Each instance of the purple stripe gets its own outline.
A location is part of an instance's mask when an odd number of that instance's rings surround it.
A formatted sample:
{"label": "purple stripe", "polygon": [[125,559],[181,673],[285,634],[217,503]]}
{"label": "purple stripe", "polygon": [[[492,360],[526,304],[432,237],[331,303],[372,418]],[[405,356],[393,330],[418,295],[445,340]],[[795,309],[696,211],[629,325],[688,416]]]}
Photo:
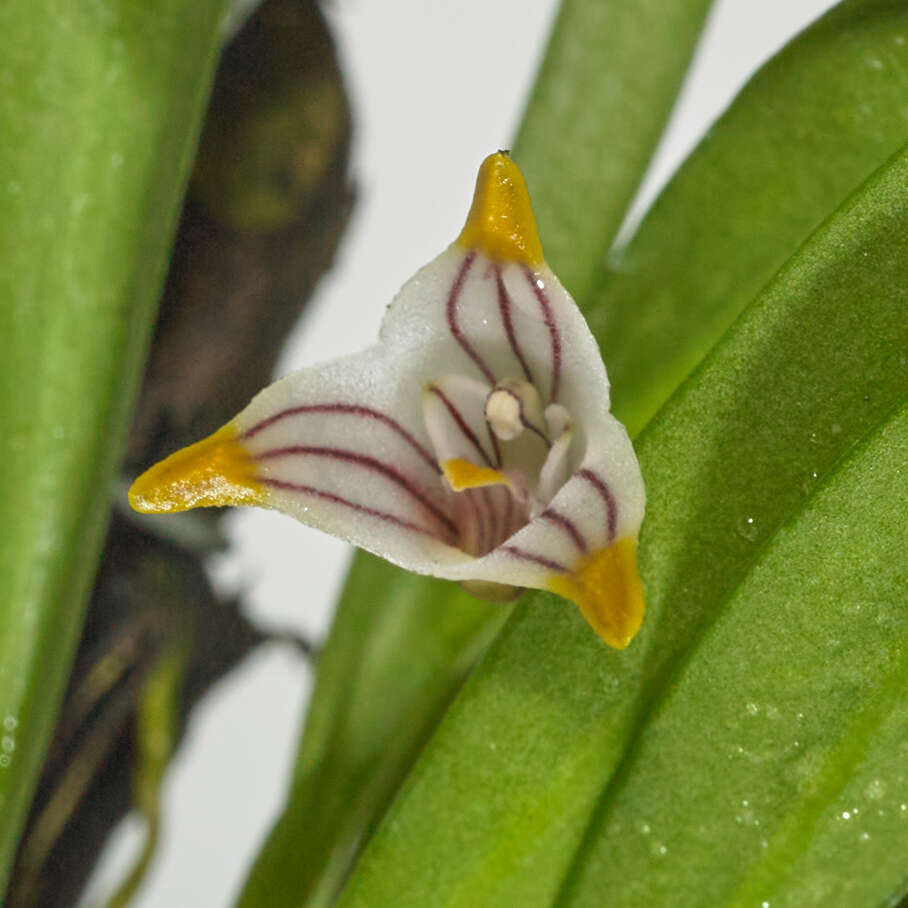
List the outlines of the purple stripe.
{"label": "purple stripe", "polygon": [[511,555],[520,559],[532,562],[553,571],[560,573],[567,573],[569,569],[559,563],[533,553],[525,551],[516,546],[507,545],[501,547],[501,550]]}
{"label": "purple stripe", "polygon": [[473,515],[473,529],[475,530],[474,547],[473,555],[480,551],[484,536],[484,521],[479,504],[478,498],[473,490],[465,490],[457,495],[464,495]]}
{"label": "purple stripe", "polygon": [[464,336],[457,322],[457,305],[468,272],[475,258],[475,252],[469,252],[464,259],[452,285],[447,302],[447,319],[450,331],[458,343],[480,370],[490,384],[495,384],[496,380],[493,374],[486,364]]}
{"label": "purple stripe", "polygon": [[488,528],[488,536],[485,541],[484,549],[479,550],[482,555],[494,548],[498,541],[498,513],[493,498],[493,494],[495,490],[488,487],[481,487],[479,491],[482,498],[484,507],[489,517]]}
{"label": "purple stripe", "polygon": [[347,507],[359,513],[396,525],[400,527],[444,542],[439,535],[435,532],[389,513],[370,508],[329,492],[309,486],[269,478],[265,478],[259,481],[268,486],[284,490],[312,496],[329,502]]}
{"label": "purple stripe", "polygon": [[502,392],[506,393],[518,402],[519,412],[519,418],[522,426],[538,435],[543,440],[547,447],[551,447],[551,443],[542,430],[530,423],[526,417],[522,397],[511,389],[506,387],[496,387],[490,393]]}
{"label": "purple stripe", "polygon": [[286,409],[263,420],[244,432],[239,438],[245,440],[251,438],[272,425],[286,418],[301,414],[318,413],[328,413],[354,415],[376,420],[388,426],[406,441],[433,470],[438,473],[440,469],[431,454],[412,434],[391,417],[375,409],[361,405],[341,403],[325,403],[298,406]]}
{"label": "purple stripe", "polygon": [[588,551],[587,543],[574,523],[567,517],[553,509],[549,508],[539,515],[540,518],[556,525],[566,531],[580,551],[586,554]]}
{"label": "purple stripe", "polygon": [[510,537],[513,533],[511,526],[513,518],[513,505],[514,497],[510,490],[506,488],[507,496],[504,504],[502,517],[503,517],[502,541]]}
{"label": "purple stripe", "polygon": [[487,496],[481,494],[479,489],[474,489],[468,491],[476,510],[477,516],[478,531],[476,544],[477,550],[476,552],[477,558],[489,550],[488,542],[490,513],[488,507],[488,503]]}
{"label": "purple stripe", "polygon": [[[458,513],[462,524],[459,536],[459,545],[461,549],[475,556],[480,549],[484,539],[484,521],[480,506],[480,502],[475,490],[464,490],[455,494],[458,507]],[[471,547],[467,544],[472,541]]]}
{"label": "purple stripe", "polygon": [[492,462],[482,446],[474,432],[470,428],[459,411],[439,387],[435,385],[429,385],[428,390],[436,394],[441,400],[459,428],[464,435],[470,442],[488,466],[492,467]]}
{"label": "purple stripe", "polygon": [[259,460],[271,460],[286,456],[307,455],[348,462],[373,470],[400,486],[422,505],[456,537],[458,529],[450,517],[435,505],[422,490],[395,468],[375,458],[351,450],[321,446],[305,446],[295,445],[269,450],[255,456]]}
{"label": "purple stripe", "polygon": [[502,462],[502,456],[498,439],[493,430],[488,420],[486,420],[486,427],[492,446],[494,454],[496,467],[500,469]]}
{"label": "purple stripe", "polygon": [[524,265],[524,273],[540,305],[545,323],[550,333],[552,349],[552,387],[550,397],[550,402],[556,402],[560,388],[561,360],[562,356],[560,335],[557,328],[549,299],[544,289],[540,287],[536,277],[528,267]]}
{"label": "purple stripe", "polygon": [[495,271],[498,293],[498,302],[504,328],[511,348],[520,364],[527,381],[533,383],[532,375],[521,350],[515,334],[510,312],[511,301],[502,277],[500,268],[496,267]]}
{"label": "purple stripe", "polygon": [[603,479],[591,470],[585,468],[578,471],[575,475],[584,479],[594,487],[603,499],[606,505],[607,513],[607,540],[610,544],[615,538],[617,523],[617,504],[611,491]]}

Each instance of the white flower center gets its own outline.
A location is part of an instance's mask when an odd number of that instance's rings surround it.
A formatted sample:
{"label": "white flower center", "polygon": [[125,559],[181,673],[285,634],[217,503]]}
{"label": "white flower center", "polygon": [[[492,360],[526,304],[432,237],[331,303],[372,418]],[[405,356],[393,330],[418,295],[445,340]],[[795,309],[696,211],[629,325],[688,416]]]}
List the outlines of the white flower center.
{"label": "white flower center", "polygon": [[426,412],[427,424],[446,483],[462,550],[476,557],[489,553],[541,513],[569,476],[568,451],[572,433],[568,411],[557,403],[544,408],[536,386],[522,379],[504,378],[492,388],[461,376],[449,376],[429,386],[436,395],[429,399]]}

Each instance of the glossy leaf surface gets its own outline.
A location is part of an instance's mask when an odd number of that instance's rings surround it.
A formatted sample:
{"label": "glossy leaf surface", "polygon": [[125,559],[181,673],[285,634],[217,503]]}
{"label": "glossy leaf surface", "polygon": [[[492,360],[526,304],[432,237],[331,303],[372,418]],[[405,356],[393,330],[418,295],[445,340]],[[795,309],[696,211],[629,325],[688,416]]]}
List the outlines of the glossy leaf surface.
{"label": "glossy leaf surface", "polygon": [[52,725],[79,632],[85,596],[93,576],[109,506],[111,482],[145,346],[217,44],[221,0],[71,4],[47,0],[11,0],[0,6],[0,40],[3,62],[0,78],[0,381],[0,511],[4,520],[0,535],[0,890]]}
{"label": "glossy leaf surface", "polygon": [[671,182],[625,250],[614,254],[594,293],[589,310],[594,333],[601,339],[612,382],[614,407],[626,419],[632,435],[640,429],[731,322],[817,225],[908,138],[905,102],[908,95],[908,12],[901,0],[854,0],[838,5],[771,60],[752,79]]}

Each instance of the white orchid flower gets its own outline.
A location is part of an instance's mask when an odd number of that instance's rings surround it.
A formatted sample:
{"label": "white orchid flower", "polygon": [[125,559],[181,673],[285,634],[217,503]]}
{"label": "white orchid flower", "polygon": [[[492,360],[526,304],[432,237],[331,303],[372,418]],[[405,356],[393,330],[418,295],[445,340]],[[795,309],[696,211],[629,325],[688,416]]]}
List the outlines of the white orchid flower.
{"label": "white orchid flower", "polygon": [[363,352],[297,372],[267,387],[233,420],[211,436],[172,455],[139,477],[130,491],[131,506],[142,512],[174,512],[200,506],[255,505],[277,510],[349,541],[411,571],[459,581],[484,598],[505,600],[524,588],[547,589],[575,602],[590,625],[612,647],[625,648],[639,628],[645,603],[636,563],[636,542],[646,498],[639,466],[625,428],[609,413],[609,384],[599,349],[575,303],[545,263],[523,177],[507,154],[497,153],[483,161],[467,222],[457,240],[404,286],[386,312],[377,344]]}

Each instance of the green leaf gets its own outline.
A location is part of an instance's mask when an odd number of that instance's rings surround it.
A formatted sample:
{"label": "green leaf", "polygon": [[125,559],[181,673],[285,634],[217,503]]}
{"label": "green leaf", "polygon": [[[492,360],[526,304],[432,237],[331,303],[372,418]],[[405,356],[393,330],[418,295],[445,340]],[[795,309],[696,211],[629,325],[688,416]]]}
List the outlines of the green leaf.
{"label": "green leaf", "polygon": [[908,11],[903,0],[854,0],[840,4],[772,60],[752,79],[672,181],[626,250],[613,255],[589,306],[591,326],[602,342],[613,390],[613,407],[635,435],[747,304],[818,224],[907,139]]}
{"label": "green leaf", "polygon": [[677,905],[882,905],[900,893],[906,879],[908,776],[905,772],[905,742],[908,738],[908,614],[903,601],[908,578],[904,556],[908,542],[903,509],[892,505],[905,495],[903,463],[908,444],[908,408],[903,407],[843,458],[809,503],[795,510],[755,557],[751,568],[720,606],[715,622],[702,633],[636,737],[634,747],[603,794],[563,893],[563,904],[586,905],[608,890],[611,905],[670,904]]}
{"label": "green leaf", "polygon": [[[385,601],[376,602],[373,571],[354,572],[341,600],[332,633],[318,661],[317,685],[296,765],[288,805],[255,864],[239,905],[331,904],[348,872],[359,840],[385,811],[400,778],[406,773],[480,653],[489,645],[509,611],[491,612],[488,607],[458,590],[454,595],[443,581],[430,581],[430,592],[449,606],[435,611],[425,608],[425,579],[407,574]],[[424,647],[416,655],[411,648],[414,638]],[[385,564],[371,557],[377,569]]]}
{"label": "green leaf", "polygon": [[139,370],[217,46],[221,0],[160,0],[70,4],[53,0],[8,0],[0,6],[0,311],[0,511],[4,519],[0,537],[0,892],[41,762],[78,636],[85,597],[94,573],[110,499],[110,486]]}
{"label": "green leaf", "polygon": [[[244,907],[327,903],[347,873],[362,841],[381,814],[467,672],[510,610],[476,602],[452,584],[411,576],[362,552],[356,557],[320,667],[287,806],[251,874],[239,903]],[[576,290],[589,283],[597,260],[611,242],[644,169],[682,77],[708,3],[704,0],[673,0],[649,5],[630,0],[603,4],[595,0],[570,0],[564,3],[514,152],[528,177],[549,260],[565,269],[560,276]],[[570,167],[563,169],[565,148],[570,150]],[[640,72],[639,58],[655,61]],[[619,139],[610,124],[623,123]],[[396,643],[390,650],[384,642],[387,636]]]}
{"label": "green leaf", "polygon": [[677,0],[654,2],[576,0],[563,4],[515,144],[514,155],[527,177],[547,259],[561,280],[582,306],[588,298],[606,250],[611,246],[666,122],[710,4],[708,0]]}
{"label": "green leaf", "polygon": [[[606,651],[574,612],[549,595],[535,595],[519,609],[449,711],[368,848],[341,901],[343,906],[600,904],[605,891],[610,904],[742,904],[827,904],[851,886],[878,905],[902,888],[908,823],[891,818],[908,793],[902,766],[908,668],[905,652],[903,479],[899,473],[905,435],[906,347],[908,343],[908,155],[907,149],[880,170],[813,234],[649,425],[637,444],[649,496],[639,555],[650,610],[639,638],[626,652]],[[880,825],[855,826],[867,840],[841,833],[843,803],[873,812],[872,801],[885,799]]]}

